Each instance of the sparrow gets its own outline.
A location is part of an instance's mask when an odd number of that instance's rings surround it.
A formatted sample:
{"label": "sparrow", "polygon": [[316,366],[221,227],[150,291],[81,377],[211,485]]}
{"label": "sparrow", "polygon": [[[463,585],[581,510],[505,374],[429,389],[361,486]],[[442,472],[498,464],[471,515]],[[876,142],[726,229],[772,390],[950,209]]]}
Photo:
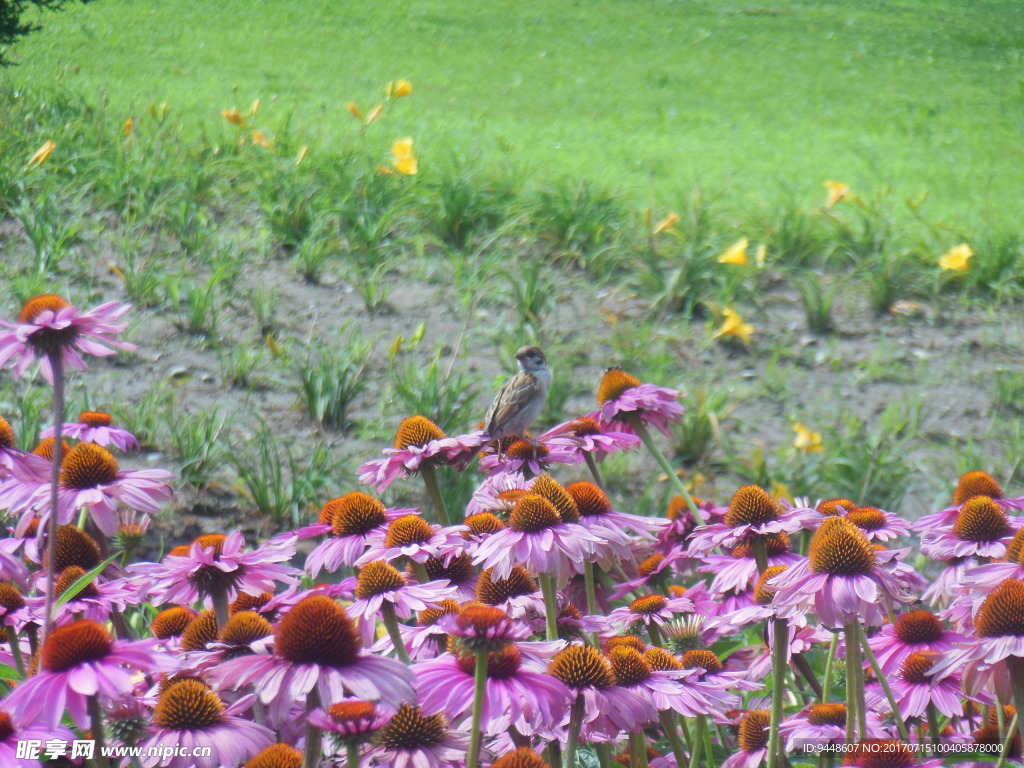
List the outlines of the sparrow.
{"label": "sparrow", "polygon": [[524,346],[516,352],[515,357],[519,364],[520,370],[504,384],[494,399],[485,418],[484,429],[491,441],[499,441],[505,437],[525,435],[526,431],[539,417],[552,381],[552,375],[542,350],[536,346]]}

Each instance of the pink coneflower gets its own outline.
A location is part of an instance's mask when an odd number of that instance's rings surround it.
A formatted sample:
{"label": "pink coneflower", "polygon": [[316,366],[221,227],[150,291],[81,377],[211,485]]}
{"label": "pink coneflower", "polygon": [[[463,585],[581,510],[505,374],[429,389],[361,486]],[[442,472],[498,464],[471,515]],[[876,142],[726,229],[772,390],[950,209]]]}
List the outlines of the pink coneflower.
{"label": "pink coneflower", "polygon": [[564,585],[573,571],[579,571],[599,539],[578,524],[563,522],[555,506],[538,494],[528,493],[518,501],[508,520],[509,527],[495,533],[480,544],[474,557],[474,564],[482,564],[484,568],[493,568],[493,576],[507,578],[515,565],[520,564],[535,573],[553,575],[558,585]]}
{"label": "pink coneflower", "polygon": [[667,651],[660,648],[647,649],[643,652],[634,647],[625,645],[608,649],[607,655],[617,684],[651,699],[659,712],[670,710],[686,717],[693,717],[707,713],[711,707],[708,700],[697,687],[688,685],[686,678],[696,676],[699,672],[694,669],[685,669],[680,661]]}
{"label": "pink coneflower", "polygon": [[[496,735],[513,727],[525,735],[558,727],[572,700],[569,690],[561,681],[544,672],[545,663],[537,657],[531,665],[526,654],[529,645],[506,644],[503,648],[488,652],[486,688],[481,724],[484,735]],[[475,657],[473,653],[463,652],[456,655],[448,654],[415,665],[420,706],[424,714],[444,713],[451,721],[468,726],[473,701]]]}
{"label": "pink coneflower", "polygon": [[887,542],[902,536],[910,536],[910,525],[906,520],[894,514],[876,507],[857,507],[846,512],[845,517],[859,527],[871,541]]}
{"label": "pink coneflower", "polygon": [[44,475],[50,468],[49,462],[44,458],[35,454],[23,451],[18,449],[15,432],[9,422],[0,416],[0,480],[12,475],[19,478],[28,479]]}
{"label": "pink coneflower", "polygon": [[871,544],[861,530],[844,518],[830,517],[824,520],[811,539],[809,556],[767,583],[768,588],[776,590],[775,602],[804,609],[812,608],[821,623],[828,628],[841,628],[854,620],[868,626],[878,626],[884,620],[884,598],[907,603],[913,598],[904,591],[902,583],[884,566],[895,557],[896,552],[879,552]]}
{"label": "pink coneflower", "polygon": [[7,581],[0,581],[0,625],[13,628],[17,634],[29,621],[34,619],[27,606],[27,599],[19,588]]}
{"label": "pink coneflower", "polygon": [[573,465],[582,462],[582,455],[572,447],[563,444],[536,442],[531,438],[516,438],[502,447],[500,455],[496,452],[484,454],[479,461],[480,468],[492,475],[529,472],[533,476],[545,473],[552,465],[561,464]]}
{"label": "pink coneflower", "polygon": [[[398,625],[400,636],[410,660],[417,661],[434,658],[447,650],[448,634],[440,620],[445,616],[459,614],[461,605],[454,600],[441,600],[435,608],[428,608],[419,612],[415,626],[403,624]],[[372,646],[371,651],[380,654],[390,654],[395,648],[389,635],[385,634]]]}
{"label": "pink coneflower", "polygon": [[930,611],[922,609],[902,613],[894,623],[883,626],[880,632],[869,640],[869,644],[876,656],[883,673],[893,675],[898,671],[905,660],[914,653],[926,651],[952,651],[954,643],[966,640],[965,636],[945,629],[937,617]]}
{"label": "pink coneflower", "polygon": [[393,448],[383,450],[386,458],[365,462],[358,469],[360,483],[373,486],[379,494],[400,476],[409,476],[418,472],[423,465],[435,466],[458,463],[465,457],[475,454],[475,449],[484,444],[485,436],[482,431],[450,438],[433,422],[421,415],[403,419],[397,431]]}
{"label": "pink coneflower", "polygon": [[801,529],[815,528],[821,521],[823,516],[814,509],[795,507],[786,510],[763,489],[755,485],[747,485],[737,490],[731,501],[723,523],[705,525],[696,529],[690,537],[689,554],[705,554],[717,547],[731,548],[743,542],[748,542],[755,538],[780,533],[791,533]]}
{"label": "pink coneflower", "polygon": [[[82,411],[79,416],[77,422],[64,423],[62,429],[62,437],[69,439],[94,443],[105,448],[112,445],[124,452],[139,449],[139,443],[135,436],[127,430],[113,425],[113,418],[110,414],[103,412]],[[40,433],[39,438],[43,439],[54,436],[55,431],[53,427],[48,427]]]}
{"label": "pink coneflower", "polygon": [[590,418],[595,418],[604,426],[614,425],[617,429],[632,434],[636,431],[629,421],[638,417],[643,424],[653,426],[667,436],[671,436],[670,425],[680,419],[684,412],[684,407],[678,402],[680,391],[644,383],[620,368],[614,367],[605,371],[596,396],[600,407]]}
{"label": "pink coneflower", "polygon": [[[274,742],[275,738],[273,731],[252,721],[251,717],[243,717],[256,698],[252,695],[244,696],[227,708],[218,694],[197,678],[170,679],[165,683],[154,711],[150,737],[140,743],[144,768],[219,768],[223,766],[237,766]],[[158,749],[149,755],[149,748],[163,745],[177,745],[183,747],[184,756],[177,755],[167,758]],[[204,757],[206,750],[199,747],[209,747],[211,754]]]}
{"label": "pink coneflower", "polygon": [[87,727],[89,720],[87,706],[89,698],[99,693],[115,700],[135,690],[130,669],[148,674],[174,671],[178,662],[158,648],[159,640],[145,640],[130,642],[115,640],[103,626],[93,621],[84,619],[62,627],[53,628],[41,649],[40,671],[9,694],[5,703],[9,712],[24,722],[33,722],[40,718],[51,729],[59,723],[66,709],[74,722],[80,727]]}
{"label": "pink coneflower", "polygon": [[[670,499],[665,512],[665,519],[668,523],[657,535],[658,551],[665,552],[685,543],[692,531],[697,527],[697,523],[683,496],[675,496]],[[700,511],[705,523],[720,523],[723,519],[729,508],[717,506],[713,501],[707,500],[695,496],[691,498]]]}
{"label": "pink coneflower", "polygon": [[649,517],[620,512],[613,509],[611,501],[600,487],[588,481],[578,481],[568,484],[565,489],[577,504],[579,515],[579,524],[599,536],[606,535],[607,530],[618,536],[633,540],[638,537],[649,541],[667,528],[669,524],[664,518]]}
{"label": "pink coneflower", "polygon": [[600,736],[606,739],[615,737],[621,731],[633,732],[658,719],[658,715],[652,699],[648,695],[617,685],[610,663],[598,650],[589,645],[573,644],[558,653],[548,666],[548,673],[559,680],[569,688],[573,699],[582,694],[585,702],[583,735],[587,737]]}
{"label": "pink coneflower", "polygon": [[34,721],[28,721],[4,709],[0,709],[0,765],[16,768],[38,768],[41,764],[39,759],[30,759],[20,756],[19,742],[34,741],[41,745],[56,739],[67,744],[77,738],[70,729],[62,725],[50,727]]}
{"label": "pink coneflower", "polygon": [[976,496],[964,502],[951,526],[924,532],[921,537],[921,552],[932,559],[941,560],[968,557],[1003,557],[1006,552],[1006,546],[1023,523],[1017,518],[1008,518],[1003,508],[988,496]]}
{"label": "pink coneflower", "polygon": [[217,633],[216,639],[205,643],[205,648],[201,650],[186,651],[181,654],[183,671],[189,676],[200,673],[226,660],[261,653],[266,653],[267,647],[272,641],[274,629],[270,622],[256,611],[242,610],[233,614]]}
{"label": "pink coneflower", "polygon": [[362,567],[357,578],[346,580],[345,585],[351,587],[354,583],[356,600],[347,608],[348,616],[359,620],[363,643],[369,645],[373,640],[378,620],[381,616],[382,608],[387,604],[398,618],[406,619],[411,617],[413,613],[435,607],[442,601],[453,598],[457,588],[448,585],[446,580],[433,581],[421,584],[384,561],[376,560]]}
{"label": "pink coneflower", "polygon": [[503,517],[510,513],[518,500],[529,487],[530,483],[521,472],[509,472],[487,476],[474,491],[467,506],[467,517],[475,514],[489,512],[496,513]]}
{"label": "pink coneflower", "polygon": [[[845,743],[847,710],[845,704],[834,702],[827,702],[807,706],[798,713],[780,723],[779,732],[784,737],[786,750],[791,753],[802,753],[805,747],[819,748],[825,745],[836,745]],[[866,714],[867,726],[866,735],[871,738],[883,738],[887,735],[877,714],[869,709]]]}
{"label": "pink coneflower", "polygon": [[364,553],[371,535],[386,536],[386,527],[390,522],[415,512],[412,508],[387,509],[381,501],[356,490],[326,503],[320,513],[318,526],[309,526],[312,536],[330,532],[331,536],[315,548],[308,556],[304,569],[314,577],[323,569],[332,574],[342,567],[353,566]]}
{"label": "pink coneflower", "polygon": [[760,683],[750,679],[746,671],[726,671],[722,662],[714,652],[706,649],[694,649],[685,652],[680,659],[683,668],[688,670],[697,669],[697,673],[687,679],[687,684],[696,688],[709,703],[708,713],[719,720],[723,719],[724,713],[739,706],[740,697],[731,691],[738,690],[752,691],[762,688]]}
{"label": "pink coneflower", "polygon": [[642,623],[645,627],[653,624],[660,628],[679,614],[690,613],[694,611],[694,603],[686,597],[668,598],[658,594],[647,594],[636,598],[629,605],[616,608],[607,615],[608,623],[613,626],[624,627],[630,627],[636,623]]}
{"label": "pink coneflower", "polygon": [[321,709],[314,710],[308,714],[308,721],[342,744],[362,744],[370,740],[374,734],[387,724],[394,715],[394,710],[381,705],[355,698],[345,698]]}
{"label": "pink coneflower", "polygon": [[466,648],[471,651],[486,650],[491,651],[500,649],[509,644],[529,637],[531,633],[530,629],[520,622],[507,615],[504,610],[493,606],[471,603],[460,610],[457,614],[441,616],[439,623],[456,642],[458,646]]}
{"label": "pink coneflower", "polygon": [[424,716],[416,706],[404,702],[387,724],[378,731],[374,741],[375,745],[365,755],[372,765],[382,768],[445,768],[463,765],[469,745],[469,734],[450,729],[447,720],[443,714]]}
{"label": "pink coneflower", "polygon": [[514,566],[507,577],[500,579],[495,577],[492,569],[486,569],[482,571],[476,585],[475,596],[477,600],[487,605],[499,607],[508,612],[514,618],[525,619],[535,614],[543,614],[545,610],[543,600],[537,583],[522,566]]}
{"label": "pink coneflower", "polygon": [[932,514],[923,516],[914,522],[913,529],[922,533],[951,525],[955,522],[963,504],[971,498],[981,495],[993,499],[997,504],[1005,509],[1024,509],[1024,497],[1010,499],[1006,498],[1003,488],[988,473],[981,471],[972,471],[964,474],[960,477],[953,494],[951,506]]}
{"label": "pink coneflower", "polygon": [[954,558],[947,561],[942,569],[922,594],[923,601],[932,605],[944,605],[951,598],[963,592],[964,579],[968,573],[977,569],[977,560],[971,556],[967,558]]}
{"label": "pink coneflower", "polygon": [[637,577],[621,584],[616,585],[608,599],[616,600],[629,593],[643,587],[653,590],[667,586],[667,582],[676,575],[691,560],[684,549],[678,548],[666,554],[654,553],[640,562],[637,568],[638,573]]}
{"label": "pink coneflower", "polygon": [[539,437],[539,441],[550,444],[564,445],[578,452],[582,461],[584,454],[591,454],[599,460],[612,453],[629,450],[638,446],[641,441],[634,433],[623,431],[618,431],[608,428],[602,428],[596,419],[589,417],[579,417],[558,425]]}
{"label": "pink coneflower", "polygon": [[[73,597],[56,607],[54,611],[54,624],[63,625],[73,622],[78,618],[85,618],[102,623],[108,621],[112,612],[123,613],[129,605],[137,605],[140,601],[138,588],[122,579],[106,581],[97,578],[90,582]],[[79,566],[69,566],[59,573],[54,589],[54,597],[59,598],[80,578],[85,576],[87,572]],[[25,601],[36,615],[41,617],[45,609],[45,597],[30,597]],[[40,587],[45,589],[45,583],[41,580]]]}
{"label": "pink coneflower", "polygon": [[[704,555],[701,559],[702,565],[697,569],[701,572],[715,574],[709,589],[712,594],[738,593],[745,592],[753,587],[759,577],[759,572],[750,543],[740,543],[727,555]],[[802,559],[800,555],[791,552],[790,541],[786,533],[767,535],[764,540],[768,566],[793,566]]]}
{"label": "pink coneflower", "polygon": [[737,751],[722,763],[722,768],[757,768],[766,759],[769,740],[770,711],[763,709],[747,710],[739,719]]}
{"label": "pink coneflower", "polygon": [[[897,674],[890,678],[890,684],[901,718],[923,717],[931,703],[937,711],[950,718],[963,716],[963,710],[960,675],[956,670],[936,681],[929,674],[938,656],[932,651],[919,651],[913,653],[904,660]],[[888,709],[888,701],[879,691],[867,701],[869,707],[880,710]],[[992,703],[990,698],[981,694],[986,703]]]}
{"label": "pink coneflower", "polygon": [[359,567],[376,560],[393,561],[403,557],[421,564],[431,557],[441,558],[446,564],[463,550],[465,542],[461,534],[468,529],[461,525],[443,527],[431,524],[418,514],[408,514],[391,521],[386,529],[380,528],[372,531],[366,535],[367,549],[355,562]]}
{"label": "pink coneflower", "polygon": [[115,354],[113,347],[125,350],[135,350],[135,345],[114,340],[112,336],[125,330],[128,324],[118,322],[130,310],[130,305],[109,302],[83,312],[57,295],[41,295],[28,300],[23,306],[15,324],[0,320],[0,326],[11,330],[0,332],[0,366],[15,358],[14,375],[18,378],[38,358],[42,373],[49,383],[53,385],[53,373],[48,356],[59,352],[64,363],[80,370],[86,369],[81,353],[99,357]]}
{"label": "pink coneflower", "polygon": [[254,655],[227,661],[210,670],[210,675],[224,686],[232,688],[253,684],[263,703],[269,705],[272,718],[279,724],[287,718],[294,703],[301,700],[315,688],[322,703],[343,699],[346,690],[357,697],[372,701],[380,700],[393,707],[413,698],[412,673],[401,662],[368,654],[362,649],[358,631],[343,607],[329,597],[315,594],[304,599],[294,606],[277,625],[272,655]]}
{"label": "pink coneflower", "polygon": [[[119,503],[143,512],[157,514],[163,502],[173,497],[173,492],[169,484],[174,476],[163,470],[122,470],[111,452],[93,443],[79,443],[66,452],[61,461],[59,503],[59,523],[69,523],[81,508],[87,508],[97,528],[107,537],[113,536],[117,529],[115,511]],[[49,518],[50,480],[43,474],[29,480],[9,479],[0,485],[0,505],[23,515],[19,529],[38,512],[41,517],[40,525],[44,526]]]}

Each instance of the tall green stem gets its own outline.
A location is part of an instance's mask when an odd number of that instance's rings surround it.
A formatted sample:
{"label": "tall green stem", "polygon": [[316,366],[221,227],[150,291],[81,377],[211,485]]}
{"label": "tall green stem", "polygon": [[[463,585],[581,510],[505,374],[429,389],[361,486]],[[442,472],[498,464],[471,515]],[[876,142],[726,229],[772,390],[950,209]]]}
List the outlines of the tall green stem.
{"label": "tall green stem", "polygon": [[43,632],[40,642],[44,642],[52,627],[56,580],[56,541],[58,526],[58,514],[60,471],[62,459],[64,408],[64,365],[61,349],[47,355],[52,370],[54,395],[54,429],[51,468],[50,516],[47,537],[46,588]]}
{"label": "tall green stem", "polygon": [[23,657],[21,650],[20,641],[14,627],[6,626],[6,632],[7,638],[16,667],[22,678],[26,677],[26,671]]}
{"label": "tall green stem", "polygon": [[588,615],[597,615],[596,590],[594,567],[594,562],[586,562],[584,566],[585,585]]}
{"label": "tall green stem", "polygon": [[698,715],[696,719],[696,724],[693,737],[690,746],[691,749],[690,754],[689,768],[697,768],[700,761],[702,747],[704,746],[704,736],[706,732],[706,724],[704,715]]}
{"label": "tall green stem", "polygon": [[[1010,676],[1014,698],[1014,704],[1017,712],[1024,712],[1024,658],[1016,656],[1009,656],[1006,660],[1007,666]],[[1017,727],[1021,737],[1021,743],[1024,744],[1024,718],[1020,717],[1014,717],[1017,722]]]}
{"label": "tall green stem", "polygon": [[558,639],[558,630],[557,626],[558,610],[556,589],[553,578],[550,574],[543,573],[539,575],[539,581],[545,606],[546,634],[546,640],[553,641]]}
{"label": "tall green stem", "polygon": [[1005,766],[1011,750],[1017,728],[1018,720],[1018,715],[1015,713],[1012,719],[1007,733],[1002,745],[1002,749],[998,760],[994,768],[1002,768]]}
{"label": "tall green stem", "polygon": [[766,543],[764,537],[760,535],[755,535],[750,539],[751,551],[754,556],[755,562],[760,575],[768,568],[768,559]]}
{"label": "tall green stem", "polygon": [[467,761],[467,768],[477,768],[482,737],[481,723],[486,689],[488,652],[485,648],[475,652],[474,678],[474,695],[472,709],[472,721],[469,750]]}
{"label": "tall green stem", "polygon": [[[905,741],[910,742],[909,734],[903,718],[900,713],[887,676],[882,671],[875,655],[862,628],[857,624],[859,642],[864,654],[867,658],[884,692],[894,716],[901,738]],[[937,733],[932,737],[937,739]]]}
{"label": "tall green stem", "polygon": [[833,632],[826,659],[824,674],[823,688],[821,696],[821,703],[827,703],[829,698],[832,681],[833,667],[837,649],[839,636],[837,632]]}
{"label": "tall green stem", "polygon": [[578,694],[571,707],[570,711],[566,750],[563,755],[563,768],[576,768],[578,744],[581,730],[585,706],[585,700],[582,694]]}
{"label": "tall green stem", "polygon": [[689,492],[667,459],[657,446],[638,412],[621,414],[627,423],[634,429],[647,449],[665,472],[678,493],[683,499],[698,525],[704,525],[705,521],[703,516]]}
{"label": "tall green stem", "polygon": [[[323,732],[307,719],[305,744],[302,768],[318,768],[322,755]],[[319,707],[321,703],[318,686],[314,685],[307,695],[306,704],[306,712],[308,713]]]}
{"label": "tall green stem", "polygon": [[857,686],[858,679],[857,668],[859,661],[859,649],[857,629],[858,625],[856,621],[846,624],[844,635],[845,645],[846,697],[846,743],[851,744],[857,741],[857,713],[860,702],[860,693]]}
{"label": "tall green stem", "polygon": [[685,765],[685,753],[676,724],[676,718],[675,713],[671,710],[666,710],[659,713],[660,720],[663,730],[672,750],[677,765],[681,768]]}
{"label": "tall green stem", "polygon": [[393,604],[385,600],[381,606],[383,620],[387,631],[399,658],[407,665],[411,663],[410,658],[404,644],[399,628],[398,620],[394,610]]}
{"label": "tall green stem", "polygon": [[657,624],[652,621],[647,627],[652,646],[660,648],[664,647],[663,637]]}
{"label": "tall green stem", "polygon": [[347,768],[359,768],[360,758],[360,746],[358,742],[354,740],[349,740],[346,747],[347,759]]}
{"label": "tall green stem", "polygon": [[584,451],[583,454],[589,470],[595,482],[600,488],[604,489],[605,485],[596,461],[593,456],[592,453]]}
{"label": "tall green stem", "polygon": [[435,467],[427,461],[420,465],[420,472],[431,498],[432,504],[440,522],[443,526],[447,526],[451,525],[450,519],[443,496],[440,489]]}
{"label": "tall green stem", "polygon": [[224,588],[216,588],[210,595],[213,607],[218,631],[222,630],[228,621],[230,613],[230,607],[228,597],[228,591]]}
{"label": "tall green stem", "polygon": [[780,752],[779,735],[779,728],[782,718],[789,639],[788,620],[776,618],[772,621],[773,639],[772,658],[773,680],[772,701],[767,760],[768,768],[775,768],[779,763]]}

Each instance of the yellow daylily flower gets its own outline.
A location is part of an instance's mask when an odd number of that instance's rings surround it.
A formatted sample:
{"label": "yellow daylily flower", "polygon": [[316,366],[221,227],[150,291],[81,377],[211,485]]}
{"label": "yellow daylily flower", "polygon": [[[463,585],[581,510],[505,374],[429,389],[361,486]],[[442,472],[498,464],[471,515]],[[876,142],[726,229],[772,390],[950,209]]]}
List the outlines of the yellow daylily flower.
{"label": "yellow daylily flower", "polygon": [[748,265],[747,249],[749,245],[749,238],[743,237],[731,246],[719,257],[718,262],[724,264],[729,264],[743,266]]}
{"label": "yellow daylily flower", "polygon": [[754,330],[754,326],[744,322],[741,316],[729,307],[723,308],[723,323],[713,338],[738,338],[745,344],[749,344]]}
{"label": "yellow daylily flower", "polygon": [[806,453],[819,452],[823,451],[822,438],[820,432],[810,430],[799,422],[792,424],[796,435],[793,442],[793,447],[799,451]]}
{"label": "yellow daylily flower", "polygon": [[830,208],[839,202],[849,197],[851,193],[851,188],[846,184],[842,182],[832,181],[826,181],[825,185],[828,195],[825,205],[826,208]]}
{"label": "yellow daylily flower", "polygon": [[413,86],[408,80],[400,79],[388,83],[386,87],[386,94],[388,98],[400,98],[408,96],[413,93]]}
{"label": "yellow daylily flower", "polygon": [[358,108],[355,102],[350,101],[346,103],[347,110],[352,114],[355,119],[362,120],[363,118],[363,114]]}
{"label": "yellow daylily flower", "polygon": [[57,146],[55,142],[48,139],[43,144],[30,158],[28,162],[28,167],[33,167],[41,165],[48,159]]}
{"label": "yellow daylily flower", "polygon": [[394,141],[392,148],[392,152],[393,160],[392,165],[395,170],[404,175],[415,175],[418,171],[418,161],[412,149],[413,143],[413,138],[404,138]]}
{"label": "yellow daylily flower", "polygon": [[792,501],[793,497],[792,493],[787,485],[779,481],[773,479],[770,491],[770,496],[776,499],[787,499]]}
{"label": "yellow daylily flower", "polygon": [[367,116],[365,121],[366,125],[368,125],[375,121],[381,114],[383,110],[383,105],[379,104],[373,108]]}
{"label": "yellow daylily flower", "polygon": [[258,130],[253,132],[251,137],[253,144],[266,148],[271,148],[271,143],[264,135],[261,131]]}
{"label": "yellow daylily flower", "polygon": [[653,235],[657,235],[671,228],[679,221],[680,217],[679,213],[670,213],[653,228]]}
{"label": "yellow daylily flower", "polygon": [[944,255],[939,259],[938,264],[942,270],[959,271],[967,271],[969,264],[969,260],[975,255],[970,245],[966,243],[962,243],[952,248]]}
{"label": "yellow daylily flower", "polygon": [[758,245],[755,251],[755,263],[757,267],[764,267],[766,259],[767,249],[767,245],[762,243]]}
{"label": "yellow daylily flower", "polygon": [[221,114],[227,121],[237,126],[242,126],[245,121],[245,117],[240,113],[236,107],[232,107],[229,109],[222,109]]}

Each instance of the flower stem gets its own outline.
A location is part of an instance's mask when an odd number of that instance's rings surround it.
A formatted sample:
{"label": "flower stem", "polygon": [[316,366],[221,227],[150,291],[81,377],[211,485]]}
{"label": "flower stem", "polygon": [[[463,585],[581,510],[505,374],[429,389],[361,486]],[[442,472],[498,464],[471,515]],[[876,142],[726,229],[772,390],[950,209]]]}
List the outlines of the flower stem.
{"label": "flower stem", "polygon": [[217,588],[210,595],[213,607],[218,631],[222,629],[229,620],[230,610],[227,589]]}
{"label": "flower stem", "polygon": [[554,581],[550,574],[543,573],[539,575],[539,581],[543,596],[545,606],[546,632],[546,641],[553,641],[558,639],[557,619],[558,615],[557,596]]}
{"label": "flower stem", "polygon": [[807,681],[814,691],[815,696],[823,697],[824,693],[821,683],[815,676],[814,671],[805,656],[800,653],[795,653],[792,658],[793,663]]}
{"label": "flower stem", "polygon": [[845,647],[846,695],[846,743],[851,744],[857,741],[858,710],[861,705],[860,697],[861,693],[858,687],[858,673],[857,668],[859,664],[858,624],[856,620],[847,623],[844,631]]}
{"label": "flower stem", "polygon": [[398,620],[392,603],[384,601],[381,607],[382,615],[385,627],[394,646],[396,653],[403,663],[410,664],[410,659],[401,636],[399,629]]}
{"label": "flower stem", "polygon": [[[1024,711],[1024,658],[1016,656],[1009,656],[1006,660],[1007,666],[1010,676],[1016,712]],[[1016,724],[1021,737],[1022,743],[1024,743],[1024,718],[1016,717]],[[1007,728],[1008,734],[1012,734],[1012,730]]]}
{"label": "flower stem", "polygon": [[773,679],[772,701],[767,758],[768,768],[776,768],[780,756],[779,737],[779,729],[783,712],[783,702],[789,646],[789,628],[787,619],[776,618],[772,621],[773,635],[772,661]]}
{"label": "flower stem", "polygon": [[666,473],[677,491],[682,497],[698,525],[704,525],[705,521],[703,516],[689,492],[667,459],[657,446],[638,412],[621,414],[633,428],[645,446]]}
{"label": "flower stem", "polygon": [[1015,713],[1012,719],[1007,733],[1002,745],[1002,749],[998,760],[994,768],[1002,768],[1006,765],[1006,761],[1010,753],[1015,736],[1014,730],[1017,730],[1018,719],[1018,715]]}
{"label": "flower stem", "polygon": [[440,490],[435,467],[428,462],[426,462],[420,465],[420,472],[431,498],[432,504],[440,522],[443,526],[447,526],[451,525],[450,518],[446,507],[445,502]]}
{"label": "flower stem", "polygon": [[[710,730],[704,721],[703,730],[703,734],[704,750],[706,754],[706,768],[716,768],[716,765],[712,749],[711,734]],[[704,716],[702,716],[698,719],[703,722]],[[700,726],[701,722],[698,722],[698,726]]]}
{"label": "flower stem", "polygon": [[431,580],[425,564],[411,560],[410,563],[414,574],[420,585],[425,584]]}
{"label": "flower stem", "polygon": [[347,756],[347,768],[359,768],[360,758],[360,744],[354,740],[349,740],[346,750]]}
{"label": "flower stem", "polygon": [[578,744],[581,730],[585,706],[585,700],[582,694],[578,694],[571,707],[568,728],[566,750],[563,756],[563,768],[576,768]]}
{"label": "flower stem", "polygon": [[95,743],[95,754],[94,761],[97,768],[109,768],[109,761],[105,754],[106,742],[103,721],[103,714],[99,701],[98,694],[89,697],[87,706],[90,718],[91,737]]}
{"label": "flower stem", "polygon": [[766,543],[764,537],[760,535],[755,535],[750,539],[751,551],[754,556],[755,562],[760,575],[768,568],[768,559]]}
{"label": "flower stem", "polygon": [[[706,734],[706,723],[704,715],[698,715],[696,719],[696,724],[693,738],[691,742],[691,750],[690,755],[689,768],[697,768],[700,762],[701,752]],[[710,760],[710,749],[708,756]]]}
{"label": "flower stem", "polygon": [[[317,768],[320,764],[322,749],[323,732],[307,719],[305,745],[302,768]],[[318,687],[314,685],[307,695],[306,704],[306,709],[308,713],[319,707],[321,703]]]}
{"label": "flower stem", "polygon": [[938,713],[933,703],[929,702],[927,706],[927,716],[929,733],[931,744],[937,747],[940,743],[941,739],[941,735],[939,727]]}
{"label": "flower stem", "polygon": [[611,755],[611,748],[609,743],[598,743],[595,747],[599,762],[599,768],[610,768],[612,764]]}
{"label": "flower stem", "polygon": [[[677,765],[681,768],[685,765],[685,753],[676,724],[675,713],[670,710],[666,710],[659,713],[660,720],[663,730],[672,750]],[[572,766],[566,766],[566,768],[572,768]]]}
{"label": "flower stem", "polygon": [[588,615],[597,615],[596,590],[594,564],[593,562],[586,562],[584,566],[585,585]]}
{"label": "flower stem", "polygon": [[474,695],[472,709],[472,721],[469,750],[467,758],[467,768],[477,768],[482,737],[481,723],[486,689],[488,653],[486,649],[475,650],[474,681]]}
{"label": "flower stem", "polygon": [[44,642],[52,627],[52,616],[55,597],[56,575],[56,541],[58,525],[58,510],[60,471],[62,456],[62,433],[64,417],[64,365],[61,350],[48,355],[53,376],[54,402],[54,430],[51,466],[51,502],[48,538],[47,537],[46,592],[43,634],[40,642]]}
{"label": "flower stem", "polygon": [[589,470],[597,485],[603,489],[604,489],[605,485],[596,461],[593,456],[592,453],[584,451],[583,454]]}
{"label": "flower stem", "polygon": [[832,672],[838,644],[838,633],[834,632],[830,643],[825,665],[823,687],[821,698],[821,703],[827,703],[829,698],[832,681]]}
{"label": "flower stem", "polygon": [[16,632],[12,626],[6,626],[6,632],[7,638],[16,667],[22,678],[26,677],[26,670],[24,664],[23,656],[21,652],[20,642]]}
{"label": "flower stem", "polygon": [[664,648],[664,641],[658,625],[652,621],[647,627],[652,646],[660,648]]}
{"label": "flower stem", "polygon": [[[887,676],[882,671],[873,650],[870,646],[862,628],[857,623],[858,638],[864,654],[867,658],[885,694],[893,713],[901,738],[909,743],[909,734],[903,718],[900,713]],[[938,739],[938,734],[933,734],[934,739]]]}

